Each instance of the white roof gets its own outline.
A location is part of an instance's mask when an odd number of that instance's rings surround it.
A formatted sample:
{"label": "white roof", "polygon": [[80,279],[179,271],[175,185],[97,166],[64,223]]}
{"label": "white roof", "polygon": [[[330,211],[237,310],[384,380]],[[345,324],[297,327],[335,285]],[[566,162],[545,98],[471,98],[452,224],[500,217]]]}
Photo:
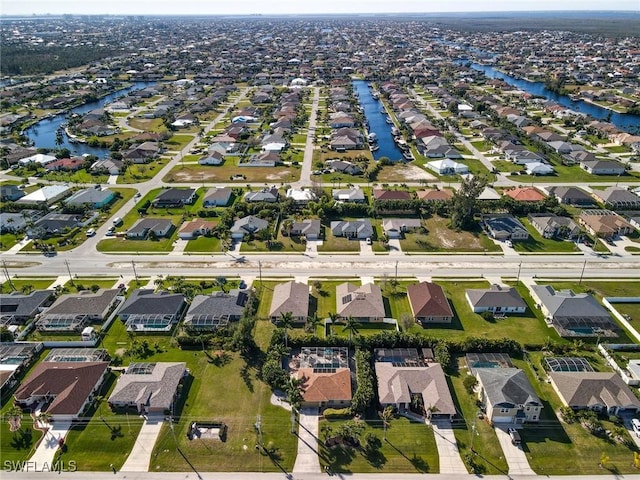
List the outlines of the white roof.
{"label": "white roof", "polygon": [[70,190],[70,187],[63,185],[48,185],[25,196],[18,200],[22,203],[29,203],[46,202],[59,196],[62,195]]}
{"label": "white roof", "polygon": [[490,187],[485,187],[485,188],[478,198],[480,200],[497,200],[501,198],[501,196],[497,191]]}
{"label": "white roof", "polygon": [[296,189],[291,188],[287,190],[286,196],[289,198],[293,198],[296,201],[311,201],[316,199],[316,195],[312,190],[308,190]]}
{"label": "white roof", "polygon": [[33,162],[43,165],[50,163],[56,160],[55,156],[43,154],[36,154],[19,160],[19,164],[20,163],[24,165]]}

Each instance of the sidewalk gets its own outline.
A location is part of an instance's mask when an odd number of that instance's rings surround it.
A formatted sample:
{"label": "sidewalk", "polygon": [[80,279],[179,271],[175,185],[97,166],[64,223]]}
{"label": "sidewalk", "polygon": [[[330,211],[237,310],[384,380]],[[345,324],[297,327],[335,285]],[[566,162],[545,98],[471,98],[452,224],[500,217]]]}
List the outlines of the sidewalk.
{"label": "sidewalk", "polygon": [[450,421],[432,421],[431,424],[433,428],[434,436],[439,456],[440,474],[466,474],[467,470],[461,458],[452,427]]}
{"label": "sidewalk", "polygon": [[71,422],[56,421],[54,424],[51,424],[49,430],[45,433],[36,450],[30,459],[30,462],[34,462],[35,468],[41,470],[43,469],[45,464],[49,466],[49,469],[53,461],[59,446],[59,440],[65,438],[71,426]]}
{"label": "sidewalk", "polygon": [[299,413],[298,446],[296,460],[293,469],[293,473],[320,473],[321,471],[317,452],[318,446],[319,416],[316,408],[302,408]]}

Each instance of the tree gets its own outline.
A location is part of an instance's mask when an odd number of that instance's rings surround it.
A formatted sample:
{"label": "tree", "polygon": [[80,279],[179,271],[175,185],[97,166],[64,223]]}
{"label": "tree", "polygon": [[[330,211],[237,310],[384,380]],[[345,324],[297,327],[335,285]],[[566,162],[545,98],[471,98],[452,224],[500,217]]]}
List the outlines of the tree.
{"label": "tree", "polygon": [[357,335],[359,332],[358,327],[360,324],[352,317],[350,316],[345,319],[345,323],[343,327],[342,331],[348,331],[349,333],[349,340],[351,341],[353,335]]}
{"label": "tree", "polygon": [[466,390],[469,394],[473,394],[474,390],[478,383],[477,378],[472,375],[467,375],[463,380],[463,385]]}
{"label": "tree", "polygon": [[475,226],[474,217],[478,208],[477,203],[477,199],[484,189],[488,181],[483,177],[475,176],[468,179],[463,180],[461,184],[460,189],[455,192],[451,202],[451,225],[453,229],[470,230]]}
{"label": "tree", "polygon": [[317,313],[315,311],[313,315],[308,317],[307,320],[305,327],[305,330],[310,333],[315,333],[318,326],[319,324],[320,326],[321,321]]}
{"label": "tree", "polygon": [[384,440],[387,441],[387,429],[390,424],[390,422],[394,415],[393,406],[389,405],[382,410],[384,411],[377,413],[383,422]]}
{"label": "tree", "polygon": [[10,432],[14,432],[20,430],[21,430],[21,423],[23,411],[19,406],[15,405],[8,411],[8,420]]}
{"label": "tree", "polygon": [[284,328],[285,338],[285,347],[288,347],[288,329],[293,326],[293,321],[292,312],[282,312],[278,321],[278,325],[280,328]]}
{"label": "tree", "polygon": [[36,418],[39,423],[43,425],[47,424],[51,424],[52,416],[49,412],[45,411],[40,411]]}
{"label": "tree", "polygon": [[289,377],[288,381],[285,387],[285,391],[287,396],[287,401],[294,409],[298,410],[302,404],[303,398],[303,394],[304,390],[303,388],[304,378],[298,379],[293,377]]}

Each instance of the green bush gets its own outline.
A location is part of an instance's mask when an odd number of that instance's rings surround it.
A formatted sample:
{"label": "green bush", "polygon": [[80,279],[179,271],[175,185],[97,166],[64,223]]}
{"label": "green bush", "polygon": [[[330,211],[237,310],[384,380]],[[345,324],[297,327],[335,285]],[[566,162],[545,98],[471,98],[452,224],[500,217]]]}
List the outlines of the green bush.
{"label": "green bush", "polygon": [[348,419],[353,417],[349,408],[336,409],[332,408],[326,408],[323,412],[324,417],[329,420],[336,419],[334,420],[343,419]]}

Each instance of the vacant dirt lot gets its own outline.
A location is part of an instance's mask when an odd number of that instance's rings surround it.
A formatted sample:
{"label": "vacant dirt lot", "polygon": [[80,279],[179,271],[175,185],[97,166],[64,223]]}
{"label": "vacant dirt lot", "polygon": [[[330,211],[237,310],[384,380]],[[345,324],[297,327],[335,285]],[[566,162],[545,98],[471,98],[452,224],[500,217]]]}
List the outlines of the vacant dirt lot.
{"label": "vacant dirt lot", "polygon": [[244,175],[245,178],[236,180],[239,184],[250,182],[273,182],[277,183],[298,181],[300,174],[300,170],[295,168],[287,167],[248,167],[240,168],[233,165],[211,166],[191,165],[177,165],[170,173],[165,176],[164,181],[169,182],[184,183],[189,182],[193,183],[204,182],[230,182],[233,175]]}

